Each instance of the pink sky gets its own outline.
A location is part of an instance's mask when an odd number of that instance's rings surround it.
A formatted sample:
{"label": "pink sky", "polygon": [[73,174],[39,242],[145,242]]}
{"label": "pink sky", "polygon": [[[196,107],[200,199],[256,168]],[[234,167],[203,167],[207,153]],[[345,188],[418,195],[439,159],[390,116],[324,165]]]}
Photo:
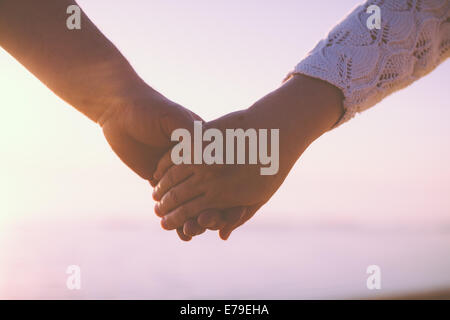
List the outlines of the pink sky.
{"label": "pink sky", "polygon": [[[365,297],[405,290],[441,287],[449,285],[450,169],[450,120],[449,60],[421,81],[390,97],[350,122],[322,137],[306,151],[278,192],[256,217],[224,243],[211,233],[188,243],[181,243],[174,234],[159,229],[149,185],[124,166],[109,148],[99,127],[59,99],[4,51],[0,49],[0,267],[0,298],[290,298]],[[79,0],[80,4],[95,23],[119,48],[145,80],[163,93],[209,120],[247,106],[279,85],[285,75],[329,29],[359,2],[353,0],[327,1],[233,0],[219,1],[131,0],[127,1]],[[366,266],[376,263],[382,267],[384,292],[369,292],[366,287]],[[65,269],[70,263],[83,267],[83,291],[67,291]]]}
{"label": "pink sky", "polygon": [[[131,1],[121,2],[80,0],[80,4],[95,23],[120,49],[146,81],[169,97],[193,110],[208,120],[249,105],[260,97],[278,86],[284,76],[332,26],[356,5],[359,1],[188,1]],[[410,87],[394,95],[352,121],[322,137],[306,152],[277,194],[263,210],[258,219],[289,221],[293,219],[319,220],[349,218],[358,221],[439,221],[450,218],[450,169],[449,82],[450,65],[447,61],[431,74]],[[0,49],[0,86],[2,113],[0,120],[0,221],[43,216],[152,215],[151,191],[146,182],[136,177],[110,150],[98,127],[66,105],[5,52]]]}

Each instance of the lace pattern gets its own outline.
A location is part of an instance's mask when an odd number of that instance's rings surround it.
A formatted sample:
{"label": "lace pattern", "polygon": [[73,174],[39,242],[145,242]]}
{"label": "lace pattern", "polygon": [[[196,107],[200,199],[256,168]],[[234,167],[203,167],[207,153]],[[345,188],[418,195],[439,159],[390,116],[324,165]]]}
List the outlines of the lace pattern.
{"label": "lace pattern", "polygon": [[[407,86],[419,78],[430,72],[450,55],[450,0],[372,0],[360,5],[347,16],[344,20],[331,30],[327,37],[319,42],[316,46],[295,68],[290,74],[303,74],[329,82],[343,91],[345,112],[337,126],[351,119],[357,112],[361,112],[376,104],[388,95]],[[381,10],[381,29],[370,29],[366,26],[366,22],[370,15],[366,11],[370,5],[377,5]]]}

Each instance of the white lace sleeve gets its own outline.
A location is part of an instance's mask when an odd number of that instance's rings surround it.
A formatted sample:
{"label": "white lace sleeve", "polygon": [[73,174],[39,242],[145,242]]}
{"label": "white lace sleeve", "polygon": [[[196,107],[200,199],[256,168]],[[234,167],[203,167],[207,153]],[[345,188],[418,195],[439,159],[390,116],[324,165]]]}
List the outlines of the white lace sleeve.
{"label": "white lace sleeve", "polygon": [[[345,112],[336,126],[352,118],[355,114],[371,107],[393,92],[405,87],[431,71],[450,55],[450,0],[372,0],[359,6],[334,28],[330,32],[326,38],[320,41],[317,45],[295,68],[290,74],[303,74],[326,81],[341,89],[344,95],[344,104]],[[377,5],[381,10],[381,27],[369,30],[366,23],[371,14],[366,12],[369,5]]]}

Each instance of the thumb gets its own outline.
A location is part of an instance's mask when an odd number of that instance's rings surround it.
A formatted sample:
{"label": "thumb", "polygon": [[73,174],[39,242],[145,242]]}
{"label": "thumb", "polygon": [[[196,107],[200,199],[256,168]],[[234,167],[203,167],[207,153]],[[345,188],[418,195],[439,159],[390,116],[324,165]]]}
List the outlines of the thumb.
{"label": "thumb", "polygon": [[185,108],[177,104],[173,103],[169,109],[168,107],[166,111],[162,114],[159,120],[161,132],[163,133],[168,140],[170,140],[173,131],[180,128],[183,128],[188,130],[192,133],[194,121],[199,121],[203,122],[203,119],[196,114]]}

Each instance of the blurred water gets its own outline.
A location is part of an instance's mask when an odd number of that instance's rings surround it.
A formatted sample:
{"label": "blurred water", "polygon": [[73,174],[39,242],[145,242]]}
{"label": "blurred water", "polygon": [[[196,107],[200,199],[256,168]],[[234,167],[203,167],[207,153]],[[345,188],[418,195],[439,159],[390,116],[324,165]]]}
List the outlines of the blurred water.
{"label": "blurred water", "polygon": [[[450,287],[450,224],[397,226],[357,225],[341,223],[290,223],[274,225],[251,223],[234,234],[228,242],[219,241],[215,233],[206,234],[188,243],[177,240],[174,233],[160,230],[154,219],[129,219],[81,220],[77,221],[59,220],[17,222],[3,227],[0,237],[0,298],[77,299],[213,299],[217,298],[230,299],[283,299],[375,297],[418,290]],[[366,286],[366,267],[373,264],[381,266],[382,290],[368,290]],[[65,269],[70,265],[80,265],[82,290],[67,290]]]}

